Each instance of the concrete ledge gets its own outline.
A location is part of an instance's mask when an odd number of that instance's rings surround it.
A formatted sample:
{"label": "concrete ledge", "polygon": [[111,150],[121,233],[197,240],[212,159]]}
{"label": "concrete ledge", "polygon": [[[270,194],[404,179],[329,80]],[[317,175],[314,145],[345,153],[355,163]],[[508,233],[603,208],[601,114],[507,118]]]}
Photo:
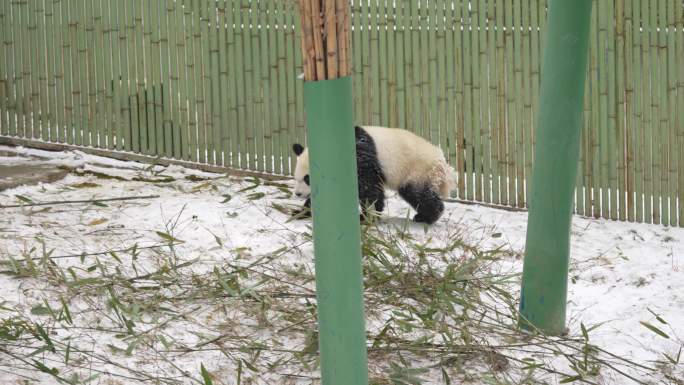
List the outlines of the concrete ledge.
{"label": "concrete ledge", "polygon": [[63,179],[72,170],[57,167],[53,165],[16,165],[10,166],[0,165],[0,191],[2,191],[24,185],[29,185],[41,183],[51,183]]}
{"label": "concrete ledge", "polygon": [[181,160],[171,159],[124,152],[58,143],[54,143],[35,140],[24,139],[4,136],[0,136],[0,144],[5,145],[20,146],[48,151],[65,151],[74,150],[93,155],[125,161],[132,161],[147,164],[152,164],[164,166],[176,165],[191,169],[209,172],[225,174],[232,176],[251,176],[269,180],[289,180],[289,176],[278,175],[251,171],[238,170],[228,167],[211,165]]}

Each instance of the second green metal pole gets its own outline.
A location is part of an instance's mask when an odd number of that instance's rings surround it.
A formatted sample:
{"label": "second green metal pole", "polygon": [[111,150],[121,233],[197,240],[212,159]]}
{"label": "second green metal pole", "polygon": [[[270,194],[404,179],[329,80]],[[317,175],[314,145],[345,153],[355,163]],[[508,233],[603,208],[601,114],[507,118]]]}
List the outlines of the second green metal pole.
{"label": "second green metal pole", "polygon": [[351,77],[345,77],[340,79],[309,82],[305,82],[304,91],[308,130],[313,226],[321,372],[323,385],[364,385],[368,384],[366,342],[363,309],[362,278],[355,139],[353,126]]}
{"label": "second green metal pole", "polygon": [[520,309],[520,326],[525,329],[538,329],[550,335],[563,334],[565,327],[571,221],[573,206],[573,197],[578,166],[583,103],[586,76],[592,0],[550,0],[541,76],[540,104],[534,154],[534,163],[529,202],[529,212]]}

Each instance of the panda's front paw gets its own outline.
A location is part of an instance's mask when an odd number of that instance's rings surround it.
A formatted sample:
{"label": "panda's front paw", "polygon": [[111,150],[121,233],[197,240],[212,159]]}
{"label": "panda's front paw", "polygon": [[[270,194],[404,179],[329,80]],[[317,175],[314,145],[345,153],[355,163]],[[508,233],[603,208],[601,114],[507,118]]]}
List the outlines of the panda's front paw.
{"label": "panda's front paw", "polygon": [[310,218],[311,216],[311,201],[309,197],[305,202],[303,207],[301,209],[292,211],[292,215],[293,219],[299,219]]}
{"label": "panda's front paw", "polygon": [[311,216],[311,212],[310,208],[304,207],[304,208],[292,211],[292,218],[295,219],[301,219],[310,218]]}

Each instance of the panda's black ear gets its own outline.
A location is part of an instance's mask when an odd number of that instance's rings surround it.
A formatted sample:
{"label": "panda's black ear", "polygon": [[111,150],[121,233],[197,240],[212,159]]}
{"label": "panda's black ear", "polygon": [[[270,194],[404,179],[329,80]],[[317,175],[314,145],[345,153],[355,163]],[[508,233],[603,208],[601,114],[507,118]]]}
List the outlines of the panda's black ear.
{"label": "panda's black ear", "polygon": [[301,144],[297,143],[293,144],[292,148],[294,152],[297,156],[301,155],[304,150],[304,148]]}

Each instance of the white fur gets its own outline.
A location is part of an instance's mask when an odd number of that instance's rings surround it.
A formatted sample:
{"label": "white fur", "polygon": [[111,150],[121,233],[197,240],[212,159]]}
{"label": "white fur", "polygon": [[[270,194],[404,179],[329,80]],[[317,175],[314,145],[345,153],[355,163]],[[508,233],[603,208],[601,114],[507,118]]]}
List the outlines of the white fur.
{"label": "white fur", "polygon": [[295,195],[300,196],[308,197],[310,194],[310,186],[304,182],[304,178],[309,172],[309,161],[308,148],[305,148],[301,154],[297,156],[297,160],[294,173],[295,183]]}
{"label": "white fur", "polygon": [[364,126],[363,128],[374,140],[382,169],[386,179],[385,184],[388,189],[397,190],[408,182],[419,183],[429,183],[439,193],[442,198],[449,198],[451,190],[455,188],[455,172],[447,163],[441,149],[407,130],[374,126]]}
{"label": "white fur", "polygon": [[[362,128],[372,137],[375,143],[380,164],[386,179],[385,187],[395,191],[407,183],[428,183],[439,193],[442,198],[448,198],[455,187],[455,171],[447,163],[441,149],[433,145],[424,139],[406,130],[373,126],[363,126]],[[298,156],[294,174],[296,182],[295,193],[300,196],[308,196],[311,188],[303,180],[304,176],[309,174],[309,157],[307,148]]]}

